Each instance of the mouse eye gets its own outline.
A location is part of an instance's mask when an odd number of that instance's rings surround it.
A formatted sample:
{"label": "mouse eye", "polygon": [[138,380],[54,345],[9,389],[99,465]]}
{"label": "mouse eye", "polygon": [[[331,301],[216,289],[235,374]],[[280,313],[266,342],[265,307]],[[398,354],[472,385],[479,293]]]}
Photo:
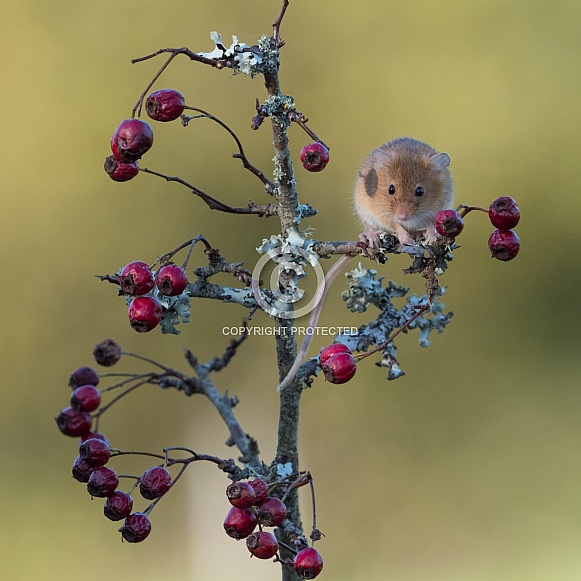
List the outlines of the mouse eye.
{"label": "mouse eye", "polygon": [[424,191],[423,187],[419,186],[415,189],[415,195],[419,197],[423,196],[424,195]]}
{"label": "mouse eye", "polygon": [[394,195],[396,190],[395,186],[392,184],[391,184],[388,189],[388,193],[391,195]]}

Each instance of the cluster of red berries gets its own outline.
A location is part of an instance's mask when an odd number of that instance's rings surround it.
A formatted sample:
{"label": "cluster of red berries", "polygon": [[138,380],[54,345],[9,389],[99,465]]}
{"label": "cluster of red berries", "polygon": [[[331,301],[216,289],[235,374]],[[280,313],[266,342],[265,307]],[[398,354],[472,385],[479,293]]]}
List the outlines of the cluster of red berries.
{"label": "cluster of red berries", "polygon": [[[121,122],[112,137],[111,142],[112,155],[106,158],[104,169],[114,181],[122,182],[130,180],[138,174],[139,170],[137,162],[153,145],[153,131],[148,123],[139,119],[130,118]],[[166,122],[177,119],[183,112],[185,105],[184,96],[179,92],[172,89],[163,89],[152,93],[147,97],[145,108],[150,118],[157,121]]]}
{"label": "cluster of red berries", "polygon": [[303,166],[307,171],[314,172],[320,172],[325,168],[329,161],[329,151],[326,146],[319,142],[313,142],[303,147],[300,153],[300,159]]}
{"label": "cluster of red berries", "polygon": [[[276,497],[269,495],[269,488],[266,482],[259,478],[246,482],[240,480],[229,485],[226,490],[226,495],[232,507],[227,514],[223,524],[226,533],[235,540],[246,539],[246,546],[251,554],[260,559],[270,559],[277,555],[279,548],[279,543],[275,536],[270,532],[262,530],[262,527],[277,527],[286,519],[287,509],[283,501]],[[319,553],[313,548],[307,547],[296,553],[293,562],[294,569],[301,579],[314,579],[322,570],[323,562]],[[254,532],[258,525],[260,531]]]}

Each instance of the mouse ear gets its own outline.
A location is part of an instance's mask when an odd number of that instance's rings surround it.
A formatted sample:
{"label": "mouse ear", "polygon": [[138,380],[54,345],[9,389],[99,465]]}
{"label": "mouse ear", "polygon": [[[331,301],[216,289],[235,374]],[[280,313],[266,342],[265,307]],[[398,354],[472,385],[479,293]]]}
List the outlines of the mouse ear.
{"label": "mouse ear", "polygon": [[447,153],[439,152],[441,153],[436,153],[430,156],[434,163],[438,169],[442,169],[450,165],[450,158]]}

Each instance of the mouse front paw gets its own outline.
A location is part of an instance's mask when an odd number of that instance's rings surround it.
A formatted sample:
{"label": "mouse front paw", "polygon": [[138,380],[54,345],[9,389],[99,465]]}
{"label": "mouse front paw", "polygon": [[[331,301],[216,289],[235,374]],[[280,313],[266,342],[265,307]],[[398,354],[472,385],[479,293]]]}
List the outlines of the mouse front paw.
{"label": "mouse front paw", "polygon": [[426,243],[428,244],[432,244],[436,242],[439,237],[440,237],[435,228],[435,225],[431,225],[426,229],[424,237]]}
{"label": "mouse front paw", "polygon": [[380,231],[366,230],[358,236],[360,242],[362,243],[370,249],[375,250],[380,249],[381,244],[379,236],[384,232]]}
{"label": "mouse front paw", "polygon": [[413,245],[417,243],[416,241],[405,229],[398,225],[396,228],[396,234],[401,245]]}

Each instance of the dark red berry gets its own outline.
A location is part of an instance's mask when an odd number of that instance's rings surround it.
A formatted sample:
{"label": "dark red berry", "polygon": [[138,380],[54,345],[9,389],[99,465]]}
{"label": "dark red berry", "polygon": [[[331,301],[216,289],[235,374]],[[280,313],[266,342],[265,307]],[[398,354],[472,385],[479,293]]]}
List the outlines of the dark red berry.
{"label": "dark red berry", "polygon": [[118,362],[121,357],[122,351],[120,345],[115,342],[114,340],[109,338],[96,345],[93,352],[94,360],[100,365],[107,367],[112,366]]}
{"label": "dark red berry", "polygon": [[171,89],[164,89],[153,92],[146,98],[145,108],[149,117],[157,121],[168,122],[176,119],[183,113],[185,106],[185,100],[183,95],[178,91]]}
{"label": "dark red berry", "polygon": [[286,505],[279,499],[275,497],[268,497],[256,508],[256,516],[259,523],[265,526],[278,526],[285,520],[287,513]]}
{"label": "dark red berry", "polygon": [[108,438],[105,435],[98,432],[88,432],[88,433],[82,436],[81,439],[81,443],[82,443],[90,439],[94,438],[102,440],[108,444],[109,444]]}
{"label": "dark red berry", "polygon": [[79,456],[75,460],[73,464],[72,471],[73,478],[80,482],[87,483],[91,475],[95,468],[89,464]]}
{"label": "dark red berry", "polygon": [[320,365],[323,365],[332,356],[339,353],[346,353],[351,354],[350,348],[346,345],[342,343],[335,343],[323,348],[320,352],[319,359]]}
{"label": "dark red berry", "polygon": [[326,380],[334,384],[342,384],[347,382],[355,375],[357,367],[353,356],[349,353],[337,353],[329,358],[321,367],[325,376]]}
{"label": "dark red berry", "polygon": [[254,513],[251,509],[239,509],[233,506],[229,511],[224,521],[223,525],[226,533],[231,537],[238,540],[248,537],[254,530],[257,525],[257,519]]}
{"label": "dark red berry", "polygon": [[109,444],[101,439],[95,438],[87,440],[80,445],[79,450],[79,456],[90,465],[94,467],[100,467],[105,465],[109,460],[111,452]]}
{"label": "dark red berry", "polygon": [[168,491],[171,485],[171,475],[164,467],[158,466],[149,469],[140,477],[139,487],[141,495],[148,500],[153,500],[162,496]]}
{"label": "dark red berry", "polygon": [[294,568],[298,577],[302,579],[315,579],[321,571],[323,567],[323,561],[320,555],[316,549],[308,547],[298,552],[294,559]]}
{"label": "dark red berry", "polygon": [[139,511],[128,516],[125,520],[123,525],[119,530],[121,533],[124,540],[131,543],[137,543],[146,539],[151,531],[151,523],[148,517]]}
{"label": "dark red berry", "polygon": [[515,227],[518,223],[520,219],[520,210],[514,199],[508,196],[503,196],[495,199],[491,204],[489,208],[489,217],[493,225],[500,230],[509,230]]}
{"label": "dark red berry", "polygon": [[128,517],[131,513],[133,505],[133,501],[130,495],[121,491],[116,491],[106,499],[104,506],[104,513],[106,517],[113,521],[118,521]]}
{"label": "dark red berry", "polygon": [[240,509],[244,509],[249,508],[256,503],[256,495],[252,486],[246,482],[234,482],[227,487],[226,494],[230,503],[234,506]]}
{"label": "dark red berry", "polygon": [[435,226],[438,233],[442,236],[452,238],[456,237],[462,232],[464,225],[463,219],[457,211],[453,209],[448,209],[437,212],[435,220]]}
{"label": "dark red berry", "polygon": [[119,279],[120,287],[124,294],[132,296],[141,296],[146,294],[154,288],[154,283],[153,275],[150,268],[145,262],[139,261],[135,261],[126,265],[122,270]]}
{"label": "dark red berry", "polygon": [[314,142],[303,147],[300,153],[300,159],[304,168],[311,172],[318,172],[323,170],[326,166],[329,160],[329,151],[325,146],[318,142]]}
{"label": "dark red berry", "polygon": [[75,389],[71,395],[71,405],[74,409],[86,412],[90,412],[95,410],[100,406],[101,396],[99,390],[93,385],[85,385]]}
{"label": "dark red berry", "polygon": [[170,296],[176,296],[181,294],[186,288],[188,281],[186,273],[183,269],[176,265],[171,264],[163,267],[159,270],[156,276],[156,286],[163,295]]}
{"label": "dark red berry", "polygon": [[151,297],[136,297],[129,306],[128,313],[130,321],[131,327],[138,332],[148,332],[158,325],[162,316],[162,306],[157,300]]}
{"label": "dark red berry", "polygon": [[111,142],[111,147],[114,157],[119,160],[125,162],[134,162],[141,158],[151,147],[153,143],[153,132],[150,125],[146,122],[138,119],[126,119],[120,123],[112,137]]}
{"label": "dark red berry", "polygon": [[73,390],[81,386],[89,384],[92,385],[97,386],[99,382],[99,377],[96,371],[92,367],[84,366],[80,367],[71,374],[69,381],[69,385]]}
{"label": "dark red berry", "polygon": [[509,261],[516,257],[520,249],[520,242],[519,238],[515,232],[511,230],[502,230],[496,229],[490,236],[488,242],[489,249],[492,253],[492,257],[502,261]]}
{"label": "dark red berry", "polygon": [[267,483],[263,479],[258,478],[249,482],[253,489],[256,495],[255,500],[255,505],[262,503],[268,496],[269,491]]}
{"label": "dark red berry", "polygon": [[92,420],[92,416],[87,412],[76,410],[70,406],[61,410],[56,420],[59,430],[64,434],[73,437],[77,437],[82,436],[90,432]]}
{"label": "dark red berry", "polygon": [[139,168],[136,162],[124,162],[116,159],[114,155],[111,155],[106,158],[104,165],[104,169],[112,180],[119,182],[123,182],[128,181],[135,177],[139,172]]}
{"label": "dark red berry", "polygon": [[272,533],[265,531],[261,531],[253,533],[247,537],[246,542],[247,547],[254,556],[260,559],[270,559],[277,553],[279,546],[278,542]]}
{"label": "dark red berry", "polygon": [[99,467],[92,472],[87,484],[87,489],[90,495],[94,497],[108,497],[114,492],[118,485],[119,481],[115,471],[106,467]]}

